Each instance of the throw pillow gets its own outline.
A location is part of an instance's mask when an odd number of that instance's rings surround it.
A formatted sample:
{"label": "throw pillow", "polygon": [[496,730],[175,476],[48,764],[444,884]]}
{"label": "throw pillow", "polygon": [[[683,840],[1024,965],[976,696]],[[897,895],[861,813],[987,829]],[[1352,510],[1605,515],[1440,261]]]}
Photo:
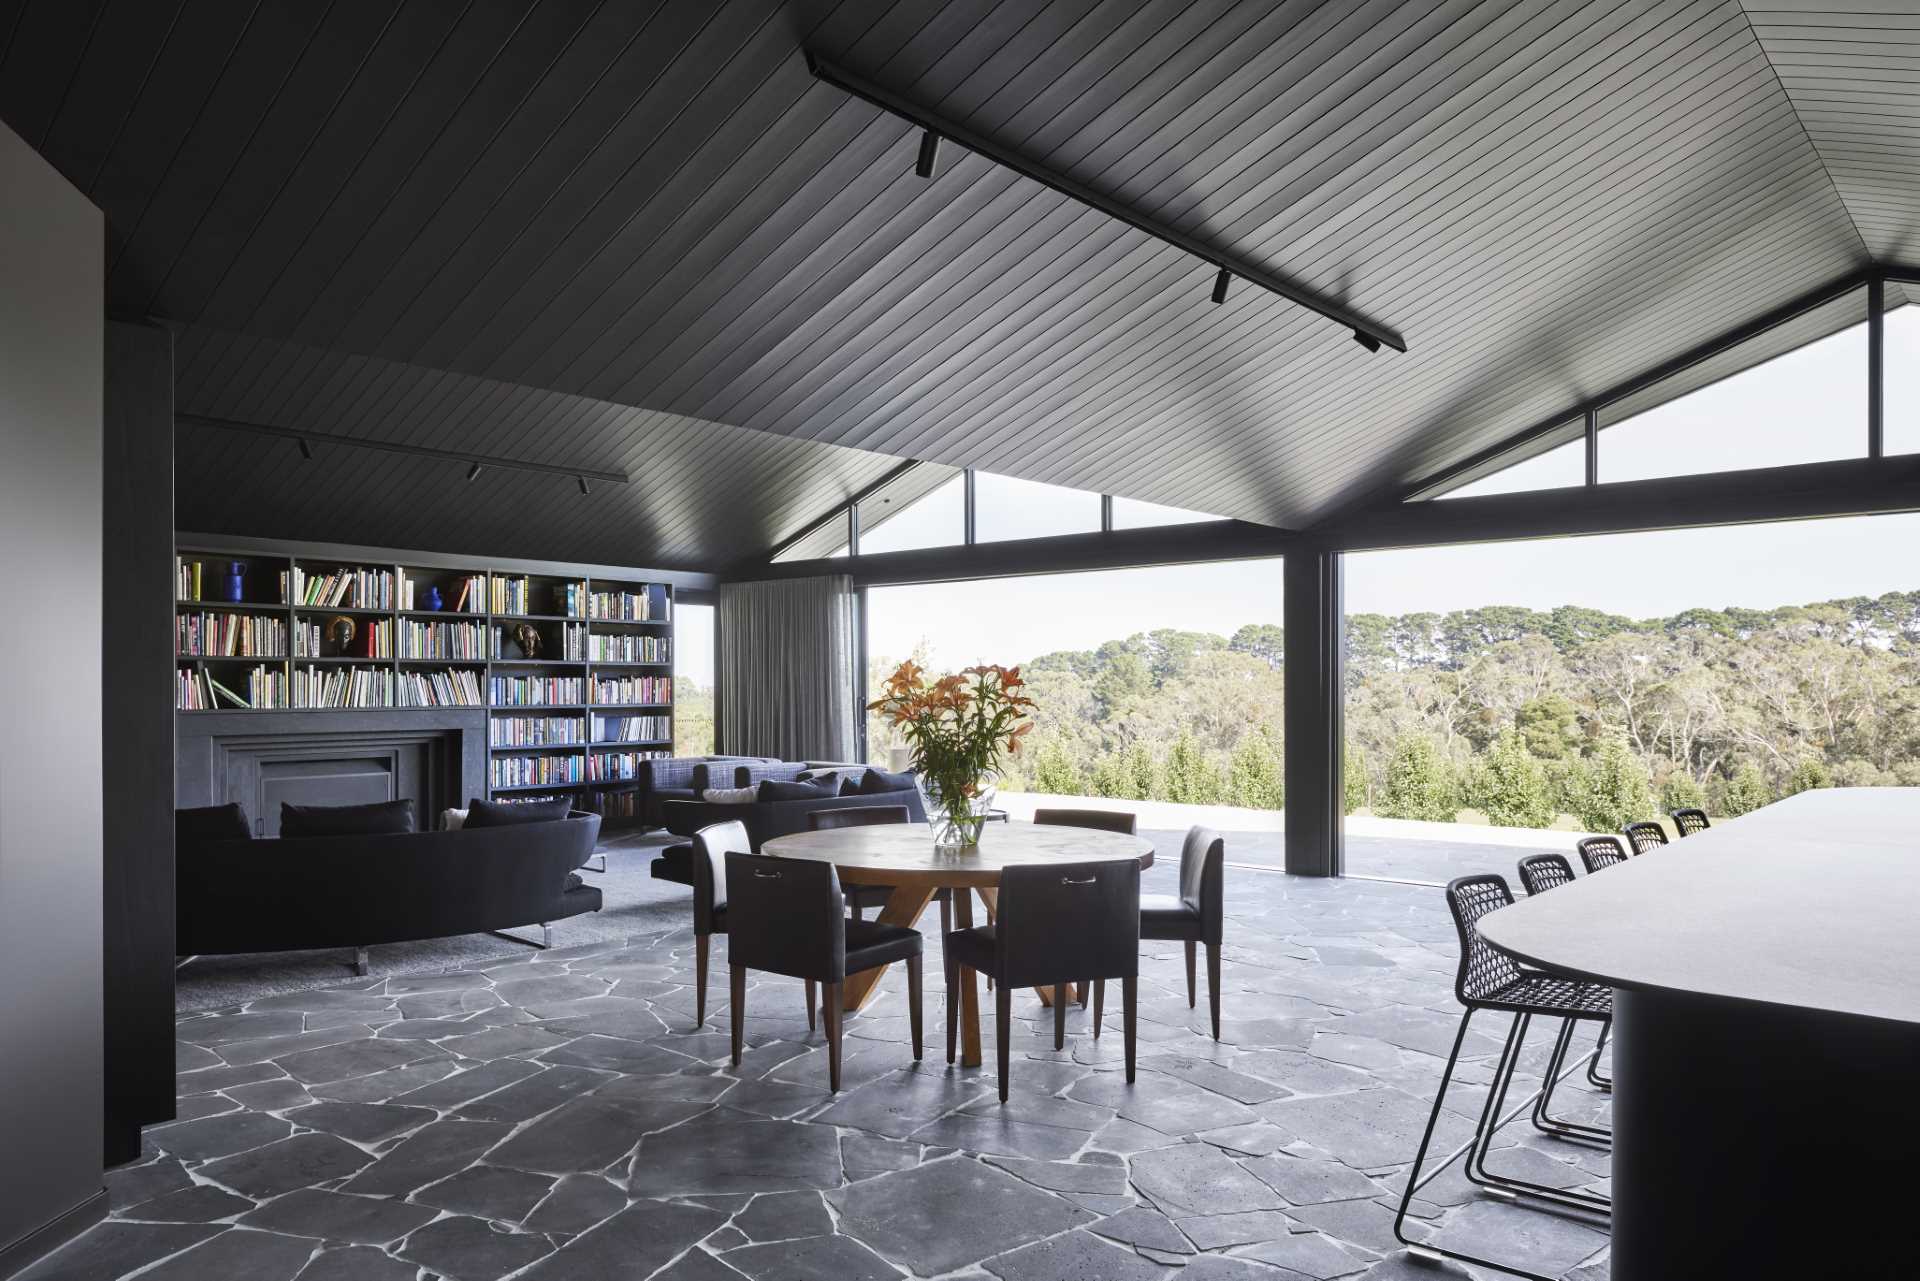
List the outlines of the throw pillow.
{"label": "throw pillow", "polygon": [[838,795],[842,797],[861,795],[860,780],[850,775],[841,778]]}
{"label": "throw pillow", "polygon": [[738,788],[709,788],[702,791],[699,799],[705,802],[715,804],[752,804],[757,798],[758,788],[749,786]]}
{"label": "throw pillow", "polygon": [[828,784],[796,781],[765,780],[759,784],[757,798],[760,803],[828,799],[838,796],[837,789]]}
{"label": "throw pillow", "polygon": [[252,838],[251,824],[243,807],[236,802],[227,805],[175,810],[176,841],[196,841],[245,840]]}
{"label": "throw pillow", "polygon": [[869,768],[861,779],[860,794],[871,795],[915,788],[915,776],[910,772],[895,773]]}
{"label": "throw pillow", "polygon": [[477,798],[470,800],[464,829],[504,827],[541,822],[566,820],[572,808],[571,799],[563,798],[533,802],[491,802]]}
{"label": "throw pillow", "polygon": [[463,808],[450,808],[442,811],[440,822],[440,830],[447,831],[461,830],[465,824],[469,811]]}
{"label": "throw pillow", "polygon": [[409,798],[389,802],[348,806],[302,806],[282,802],[280,833],[286,839],[411,833],[416,830],[413,803]]}

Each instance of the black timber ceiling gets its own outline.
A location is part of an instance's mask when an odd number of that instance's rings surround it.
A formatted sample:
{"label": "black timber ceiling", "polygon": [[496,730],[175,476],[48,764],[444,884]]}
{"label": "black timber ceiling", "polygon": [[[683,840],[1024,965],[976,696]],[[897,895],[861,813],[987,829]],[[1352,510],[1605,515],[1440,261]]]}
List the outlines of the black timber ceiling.
{"label": "black timber ceiling", "polygon": [[[606,0],[378,5],[279,0],[0,0],[0,115],[107,212],[111,305],[179,327],[183,407],[422,443],[488,441],[488,452],[655,474],[620,501],[543,502],[553,480],[516,477],[515,537],[574,556],[715,566],[781,541],[906,457],[981,468],[1271,524],[1303,527],[1361,497],[1426,476],[1670,355],[1907,244],[1912,186],[1873,158],[1915,136],[1912,96],[1882,87],[1835,109],[1814,52],[1774,42],[1786,18],[1756,2],[1063,0]],[[431,466],[375,455],[293,467],[287,446],[183,431],[182,521],[231,530],[366,520],[419,536],[475,537],[467,492]],[[811,49],[1181,231],[1337,296],[1405,333],[1410,352],[1369,354],[1320,317],[1243,284],[1215,307],[1206,264],[952,146],[930,183],[911,174],[919,137],[909,126],[810,77],[801,50]],[[386,379],[396,410],[330,394],[327,379]],[[1912,75],[1897,49],[1872,56],[1890,84]],[[1893,16],[1875,26],[1886,46],[1911,25]]]}

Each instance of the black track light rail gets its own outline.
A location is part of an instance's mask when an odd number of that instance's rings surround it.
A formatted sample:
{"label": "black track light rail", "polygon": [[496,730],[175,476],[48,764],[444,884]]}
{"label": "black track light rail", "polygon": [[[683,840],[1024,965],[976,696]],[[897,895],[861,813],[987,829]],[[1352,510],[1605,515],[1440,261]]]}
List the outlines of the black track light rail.
{"label": "black track light rail", "polygon": [[924,129],[917,172],[930,177],[935,142],[928,137],[947,139],[1072,199],[1196,257],[1223,272],[1259,286],[1353,331],[1356,340],[1373,352],[1383,345],[1404,353],[1408,344],[1399,332],[1318,291],[1242,261],[1177,230],[1156,223],[1113,198],[1045,168],[960,123],[946,119],[810,51],[806,54],[808,69],[818,79]]}
{"label": "black track light rail", "polygon": [[435,459],[466,465],[468,482],[475,480],[483,468],[496,468],[575,478],[585,494],[588,480],[623,485],[632,483],[627,473],[529,461],[395,442],[294,429],[190,413],[181,412],[174,415],[177,423],[296,441],[304,457],[310,458],[313,445],[338,446]]}

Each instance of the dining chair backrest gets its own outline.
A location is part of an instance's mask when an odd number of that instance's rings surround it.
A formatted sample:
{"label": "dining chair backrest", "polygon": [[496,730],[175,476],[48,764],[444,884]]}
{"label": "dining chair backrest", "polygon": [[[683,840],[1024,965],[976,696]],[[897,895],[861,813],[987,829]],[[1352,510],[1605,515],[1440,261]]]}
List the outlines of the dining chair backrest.
{"label": "dining chair backrest", "polygon": [[1460,960],[1455,983],[1456,996],[1464,1005],[1484,1000],[1525,976],[1519,965],[1509,957],[1493,948],[1479,933],[1478,921],[1488,914],[1514,902],[1505,879],[1495,873],[1457,878],[1449,883],[1445,892],[1460,944]]}
{"label": "dining chair backrest", "polygon": [[1110,859],[1077,863],[1054,862],[1009,866],[1002,871],[994,926],[997,976],[1009,987],[1040,986],[1083,979],[1135,977],[1138,973],[1140,864],[1133,859]]}
{"label": "dining chair backrest", "polygon": [[1136,834],[1136,816],[1129,812],[1076,808],[1043,807],[1036,808],[1032,821],[1037,825],[1074,827],[1108,831],[1128,835]]}
{"label": "dining chair backrest", "polygon": [[1631,843],[1635,855],[1643,855],[1654,849],[1668,844],[1668,838],[1663,826],[1657,822],[1649,821],[1628,823],[1623,829],[1623,834]]}
{"label": "dining chair backrest", "polygon": [[911,822],[909,810],[904,806],[875,806],[838,809],[815,810],[806,815],[808,831],[834,830],[861,826],[903,824]]}
{"label": "dining chair backrest", "polygon": [[751,842],[744,824],[739,819],[701,827],[692,837],[693,900],[696,931],[703,933],[713,932],[714,913],[729,906],[725,858],[730,853],[751,851]]}
{"label": "dining chair backrest", "polygon": [[756,970],[831,983],[845,979],[846,920],[843,891],[833,866],[829,863],[733,852],[725,857],[730,888],[728,962]]}
{"label": "dining chair backrest", "polygon": [[1589,874],[1627,862],[1628,857],[1626,850],[1619,838],[1608,835],[1587,837],[1578,841],[1576,847]]}
{"label": "dining chair backrest", "polygon": [[1196,825],[1188,833],[1183,844],[1180,872],[1180,897],[1183,906],[1199,914],[1202,922],[1202,943],[1219,944],[1223,937],[1224,903],[1224,839],[1212,829]]}
{"label": "dining chair backrest", "polygon": [[1540,853],[1519,860],[1518,869],[1520,879],[1530,897],[1570,883],[1576,878],[1569,861],[1559,853]]}
{"label": "dining chair backrest", "polygon": [[1711,825],[1707,815],[1703,809],[1695,808],[1681,808],[1670,811],[1670,816],[1674,822],[1678,835],[1682,838],[1708,829]]}

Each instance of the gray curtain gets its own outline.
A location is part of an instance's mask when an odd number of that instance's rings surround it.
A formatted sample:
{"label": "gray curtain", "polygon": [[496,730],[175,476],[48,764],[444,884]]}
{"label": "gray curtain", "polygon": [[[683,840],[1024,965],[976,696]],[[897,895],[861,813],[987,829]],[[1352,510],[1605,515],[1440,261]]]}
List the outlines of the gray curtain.
{"label": "gray curtain", "polygon": [[723,584],[719,592],[717,682],[720,718],[718,742],[726,753],[772,756],[787,760],[851,761],[855,755],[854,670],[858,650],[855,591],[848,575],[831,575],[811,578]]}

